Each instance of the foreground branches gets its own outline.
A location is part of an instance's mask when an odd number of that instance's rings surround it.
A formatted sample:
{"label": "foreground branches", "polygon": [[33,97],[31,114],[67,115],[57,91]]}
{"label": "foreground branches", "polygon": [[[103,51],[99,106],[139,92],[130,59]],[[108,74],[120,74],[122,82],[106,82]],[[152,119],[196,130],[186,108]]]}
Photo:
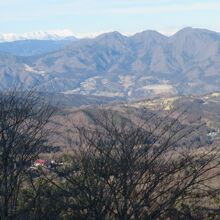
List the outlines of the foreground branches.
{"label": "foreground branches", "polygon": [[28,170],[33,162],[44,149],[47,144],[47,140],[49,133],[49,129],[46,129],[46,126],[49,122],[49,120],[54,111],[54,110],[40,100],[40,98],[34,92],[26,92],[13,91],[5,93],[0,93],[0,219],[15,219],[18,215],[18,196],[24,182],[27,178]]}
{"label": "foreground branches", "polygon": [[51,180],[65,195],[64,209],[71,211],[69,218],[98,219],[150,219],[165,218],[165,215],[171,216],[171,210],[175,209],[183,203],[192,199],[194,195],[207,190],[205,183],[209,180],[215,177],[218,173],[209,172],[219,167],[219,150],[215,147],[211,147],[207,150],[202,150],[198,151],[192,146],[184,147],[180,145],[190,138],[195,130],[200,129],[200,125],[194,126],[184,125],[179,122],[183,114],[176,115],[176,117],[160,117],[157,115],[151,114],[139,123],[134,123],[127,118],[115,116],[109,111],[104,111],[97,117],[93,119],[95,123],[91,126],[83,127],[76,126],[72,129],[68,131],[68,139],[74,152],[65,168],[56,170],[57,177],[62,178],[65,183],[60,184]]}

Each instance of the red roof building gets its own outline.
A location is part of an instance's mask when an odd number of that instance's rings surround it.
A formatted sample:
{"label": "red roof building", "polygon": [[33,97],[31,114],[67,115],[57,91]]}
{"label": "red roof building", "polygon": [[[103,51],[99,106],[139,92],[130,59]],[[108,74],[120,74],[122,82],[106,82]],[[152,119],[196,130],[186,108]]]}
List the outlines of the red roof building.
{"label": "red roof building", "polygon": [[47,161],[42,159],[38,159],[34,162],[34,166],[38,167],[41,166],[46,166]]}

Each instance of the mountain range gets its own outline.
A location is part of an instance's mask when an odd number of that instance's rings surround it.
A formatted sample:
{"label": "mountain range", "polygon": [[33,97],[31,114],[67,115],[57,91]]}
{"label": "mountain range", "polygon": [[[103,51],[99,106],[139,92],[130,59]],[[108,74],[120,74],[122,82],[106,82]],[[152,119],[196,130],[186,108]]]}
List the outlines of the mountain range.
{"label": "mountain range", "polygon": [[[0,89],[6,89],[16,85],[22,85],[26,88],[34,88],[40,91],[55,92],[60,92],[66,94],[76,94],[100,96],[135,98],[143,98],[147,97],[182,94],[200,94],[220,90],[220,33],[204,29],[189,28],[185,28],[170,36],[165,36],[155,31],[146,31],[130,36],[124,36],[118,32],[106,33],[92,39],[86,39],[67,41],[60,43],[48,41],[40,42],[31,41],[15,42],[11,42],[6,46],[0,43]],[[55,49],[50,49],[52,44]],[[2,50],[5,46],[8,50]],[[36,46],[40,52],[36,52]]]}
{"label": "mountain range", "polygon": [[30,39],[26,40],[22,40],[10,42],[4,42],[0,43],[0,52],[2,53],[6,53],[17,56],[22,56],[26,57],[31,56],[36,56],[40,55],[57,51],[62,49],[76,40],[75,38],[66,38],[68,39],[56,40],[32,40]]}

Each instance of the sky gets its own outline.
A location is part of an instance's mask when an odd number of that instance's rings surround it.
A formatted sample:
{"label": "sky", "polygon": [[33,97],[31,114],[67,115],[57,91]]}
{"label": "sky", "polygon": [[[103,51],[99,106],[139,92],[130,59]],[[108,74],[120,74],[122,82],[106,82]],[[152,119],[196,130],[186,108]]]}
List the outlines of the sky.
{"label": "sky", "polygon": [[131,34],[151,29],[159,31],[165,34],[169,35],[184,27],[194,27],[210,29],[216,31],[220,31],[220,0],[0,0],[0,34],[7,33],[14,33],[19,34],[28,32],[47,31],[63,31],[70,32],[77,36],[83,36],[96,35],[103,32],[118,31],[125,34]]}

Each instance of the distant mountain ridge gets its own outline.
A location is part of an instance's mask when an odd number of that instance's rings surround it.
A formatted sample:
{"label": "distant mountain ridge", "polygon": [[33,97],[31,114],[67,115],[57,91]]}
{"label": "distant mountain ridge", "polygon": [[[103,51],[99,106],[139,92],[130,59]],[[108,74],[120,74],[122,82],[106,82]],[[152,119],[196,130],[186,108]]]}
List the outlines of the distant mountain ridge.
{"label": "distant mountain ridge", "polygon": [[4,53],[8,53],[17,56],[26,56],[24,57],[31,56],[38,56],[44,54],[54,52],[63,49],[63,48],[71,43],[77,39],[72,38],[74,39],[54,40],[22,40],[10,42],[6,42],[0,43],[0,52]]}
{"label": "distant mountain ridge", "polygon": [[155,31],[145,31],[129,37],[116,32],[103,34],[93,39],[83,39],[71,42],[60,49],[34,57],[28,57],[24,58],[0,52],[0,89],[6,89],[16,84],[21,84],[28,88],[34,87],[40,91],[55,92],[61,92],[67,94],[75,94],[116,97],[139,98],[179,94],[197,94],[210,92],[220,90],[220,33],[215,32],[204,29],[184,28],[173,35],[169,37],[163,35]]}

